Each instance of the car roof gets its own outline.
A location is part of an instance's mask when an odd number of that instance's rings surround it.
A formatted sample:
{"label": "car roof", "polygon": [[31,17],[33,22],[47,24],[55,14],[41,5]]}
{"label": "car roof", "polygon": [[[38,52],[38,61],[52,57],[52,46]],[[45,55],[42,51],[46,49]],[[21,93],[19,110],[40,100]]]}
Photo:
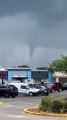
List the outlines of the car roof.
{"label": "car roof", "polygon": [[9,82],[8,85],[26,85],[27,87],[27,84],[26,83],[18,82]]}
{"label": "car roof", "polygon": [[65,85],[67,85],[67,83],[62,84]]}

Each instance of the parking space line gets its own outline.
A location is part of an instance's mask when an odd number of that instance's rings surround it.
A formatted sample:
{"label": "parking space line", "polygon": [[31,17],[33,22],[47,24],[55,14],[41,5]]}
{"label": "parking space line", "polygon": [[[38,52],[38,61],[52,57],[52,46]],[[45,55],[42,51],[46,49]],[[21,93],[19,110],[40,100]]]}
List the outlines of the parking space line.
{"label": "parking space line", "polygon": [[0,104],[3,104],[5,102],[0,102]]}
{"label": "parking space line", "polygon": [[[16,118],[26,118],[24,117],[26,116],[22,115],[10,114],[8,115],[9,114],[4,114],[5,117]],[[0,116],[3,116],[3,114],[0,114]]]}

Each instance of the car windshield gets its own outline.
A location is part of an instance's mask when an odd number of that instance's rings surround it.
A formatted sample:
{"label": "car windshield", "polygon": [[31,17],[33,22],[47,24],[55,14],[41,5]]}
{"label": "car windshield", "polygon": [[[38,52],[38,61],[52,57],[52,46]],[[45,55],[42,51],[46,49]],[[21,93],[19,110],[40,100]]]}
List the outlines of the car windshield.
{"label": "car windshield", "polygon": [[28,86],[31,88],[42,89],[42,86],[38,84],[29,84]]}
{"label": "car windshield", "polygon": [[67,83],[64,83],[63,86],[67,86]]}
{"label": "car windshield", "polygon": [[28,87],[33,88],[34,88],[34,85],[30,84],[29,83]]}
{"label": "car windshield", "polygon": [[38,85],[33,86],[37,89],[41,89],[42,87],[39,85]]}

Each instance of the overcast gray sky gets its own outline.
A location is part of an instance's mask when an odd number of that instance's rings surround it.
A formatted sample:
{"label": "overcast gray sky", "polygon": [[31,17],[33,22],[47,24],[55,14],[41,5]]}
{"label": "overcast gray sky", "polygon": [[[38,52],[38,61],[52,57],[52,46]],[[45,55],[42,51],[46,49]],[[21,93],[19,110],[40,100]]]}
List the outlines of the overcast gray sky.
{"label": "overcast gray sky", "polygon": [[67,55],[67,0],[0,0],[0,65],[3,66],[11,66],[26,65],[24,64],[29,65],[33,68],[39,67],[46,66],[52,61],[58,58],[62,55]]}

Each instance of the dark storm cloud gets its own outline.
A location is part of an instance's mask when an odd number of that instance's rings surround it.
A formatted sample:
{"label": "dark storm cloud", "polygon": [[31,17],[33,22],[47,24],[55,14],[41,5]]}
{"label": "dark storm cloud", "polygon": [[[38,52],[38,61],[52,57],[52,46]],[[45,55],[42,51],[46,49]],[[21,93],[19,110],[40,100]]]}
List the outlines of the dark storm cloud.
{"label": "dark storm cloud", "polygon": [[44,10],[48,9],[49,7],[49,10],[52,6],[53,2],[53,0],[52,1],[51,3],[50,0],[0,0],[0,15],[5,15],[16,14],[22,11],[22,12],[26,11],[27,12],[35,12],[36,15],[36,11],[38,13],[40,13]]}
{"label": "dark storm cloud", "polygon": [[46,17],[48,19],[47,22],[47,24],[49,20],[53,22],[54,19],[55,22],[60,21],[66,18],[67,18],[67,11],[66,13],[67,9],[67,0],[0,0],[0,16],[9,15],[13,15],[25,12],[28,12],[33,16],[31,17],[36,16],[37,18],[41,18],[39,19],[43,21],[43,24]]}
{"label": "dark storm cloud", "polygon": [[[34,66],[39,64],[40,65],[48,63],[48,60],[52,60],[53,57],[53,59],[57,56],[59,56],[59,54],[66,53],[67,45],[67,32],[66,34],[67,28],[67,0],[0,0],[0,56],[2,58],[0,61],[0,63],[15,65],[13,64],[19,64],[24,63],[22,64],[28,63]],[[2,51],[3,54],[1,54]],[[55,52],[55,56],[54,54]],[[13,58],[15,59],[12,59]],[[41,61],[43,62],[40,62]]]}

